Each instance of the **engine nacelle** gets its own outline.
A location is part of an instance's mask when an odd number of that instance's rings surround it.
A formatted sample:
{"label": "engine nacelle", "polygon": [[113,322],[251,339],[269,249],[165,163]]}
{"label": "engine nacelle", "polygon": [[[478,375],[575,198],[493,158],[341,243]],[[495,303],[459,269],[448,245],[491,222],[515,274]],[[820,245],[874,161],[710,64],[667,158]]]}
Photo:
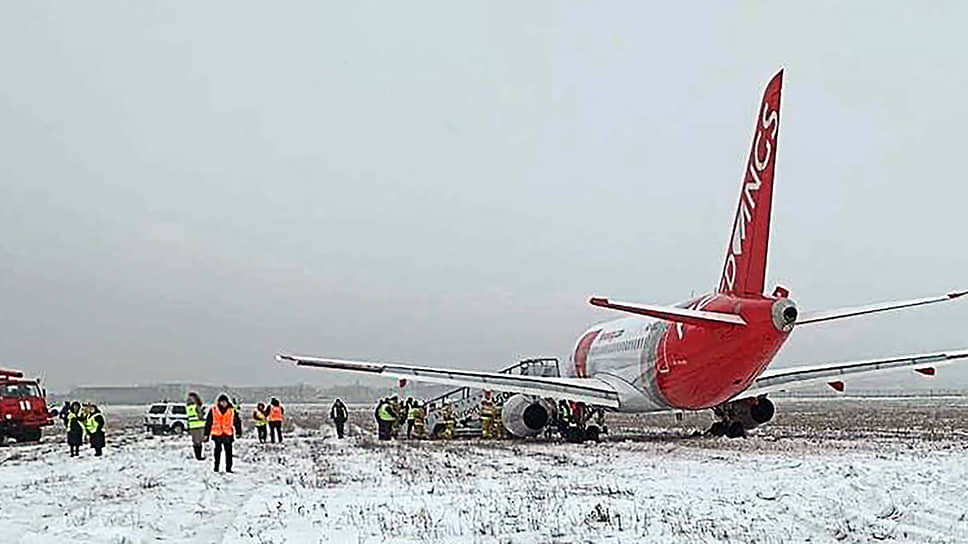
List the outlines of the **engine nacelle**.
{"label": "engine nacelle", "polygon": [[536,397],[520,394],[510,397],[502,406],[502,421],[506,429],[513,435],[520,438],[536,435],[542,431],[551,420],[554,408],[548,401]]}
{"label": "engine nacelle", "polygon": [[775,413],[775,405],[765,396],[759,397],[747,398],[727,403],[719,408],[722,412],[726,421],[739,421],[747,431],[771,420]]}

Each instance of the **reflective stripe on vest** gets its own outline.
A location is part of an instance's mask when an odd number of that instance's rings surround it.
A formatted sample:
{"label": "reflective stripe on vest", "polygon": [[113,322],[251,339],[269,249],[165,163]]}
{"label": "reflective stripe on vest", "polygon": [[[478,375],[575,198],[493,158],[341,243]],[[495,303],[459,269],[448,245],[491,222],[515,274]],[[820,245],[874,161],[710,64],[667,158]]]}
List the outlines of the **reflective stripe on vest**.
{"label": "reflective stripe on vest", "polygon": [[268,419],[270,421],[283,421],[283,414],[282,407],[273,405],[270,408]]}
{"label": "reflective stripe on vest", "polygon": [[96,432],[98,429],[98,424],[96,419],[99,415],[102,422],[101,429],[102,431],[104,427],[104,420],[103,415],[99,414],[93,414],[87,417],[84,423],[86,430],[89,434]]}
{"label": "reflective stripe on vest", "polygon": [[188,428],[191,429],[204,428],[205,422],[200,416],[200,409],[201,407],[193,403],[187,403],[186,408]]}
{"label": "reflective stripe on vest", "polygon": [[255,425],[258,427],[266,426],[267,422],[265,414],[257,409],[253,413],[253,418],[255,421]]}
{"label": "reflective stripe on vest", "polygon": [[212,418],[211,436],[234,436],[234,417],[235,413],[233,408],[227,408],[225,412],[221,412],[218,406],[213,406],[210,411]]}
{"label": "reflective stripe on vest", "polygon": [[385,421],[392,421],[396,419],[392,413],[390,409],[390,403],[385,402],[380,405],[378,412],[378,419]]}

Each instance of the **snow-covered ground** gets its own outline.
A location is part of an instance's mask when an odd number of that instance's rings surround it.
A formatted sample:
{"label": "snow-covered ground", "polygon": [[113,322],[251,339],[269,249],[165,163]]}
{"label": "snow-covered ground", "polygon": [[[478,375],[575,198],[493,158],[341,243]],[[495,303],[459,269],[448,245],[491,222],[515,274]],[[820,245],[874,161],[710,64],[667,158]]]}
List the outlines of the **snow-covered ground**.
{"label": "snow-covered ground", "polygon": [[237,442],[236,474],[213,473],[210,461],[194,461],[186,437],[146,438],[133,429],[124,430],[100,460],[85,450],[81,459],[70,459],[58,437],[37,445],[0,448],[0,542],[233,542],[251,543],[314,542],[500,543],[565,542],[868,542],[874,540],[926,542],[968,542],[968,450],[956,436],[940,440],[908,439],[830,440],[762,435],[742,440],[686,438],[675,434],[582,445],[527,442],[377,442],[357,426],[348,440],[338,442],[329,427],[298,430],[282,445],[260,445],[247,437]]}

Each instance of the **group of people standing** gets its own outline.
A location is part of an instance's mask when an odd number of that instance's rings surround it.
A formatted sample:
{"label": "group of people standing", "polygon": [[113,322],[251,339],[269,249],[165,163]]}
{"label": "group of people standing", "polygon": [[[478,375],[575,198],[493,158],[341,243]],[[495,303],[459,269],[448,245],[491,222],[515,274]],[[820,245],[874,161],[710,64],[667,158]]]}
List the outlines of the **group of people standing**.
{"label": "group of people standing", "polygon": [[[233,473],[233,444],[236,436],[240,436],[243,432],[241,418],[236,407],[226,394],[220,394],[214,406],[207,410],[197,392],[189,392],[186,399],[186,411],[188,415],[188,429],[191,436],[195,459],[206,460],[203,453],[204,443],[211,439],[214,444],[214,471],[219,473],[222,454],[225,454],[225,470],[229,473]],[[282,424],[284,420],[284,409],[277,398],[273,398],[267,403],[259,403],[251,415],[258,434],[260,443],[266,443],[266,434],[271,433],[273,443],[282,441]]]}
{"label": "group of people standing", "polygon": [[80,449],[86,435],[91,448],[95,450],[95,456],[99,457],[103,455],[103,450],[105,446],[105,419],[98,406],[92,403],[86,403],[82,406],[78,400],[64,403],[59,415],[65,427],[71,457],[76,457],[80,455]]}
{"label": "group of people standing", "polygon": [[378,427],[378,436],[380,440],[389,440],[398,436],[400,429],[406,426],[406,435],[408,439],[417,438],[426,438],[426,418],[427,414],[425,405],[410,397],[402,406],[395,395],[390,397],[386,397],[378,401],[374,414]]}
{"label": "group of people standing", "polygon": [[284,409],[278,399],[273,397],[268,404],[260,402],[253,412],[252,417],[256,427],[260,443],[266,443],[267,434],[269,434],[272,443],[282,442],[282,424],[284,420]]}

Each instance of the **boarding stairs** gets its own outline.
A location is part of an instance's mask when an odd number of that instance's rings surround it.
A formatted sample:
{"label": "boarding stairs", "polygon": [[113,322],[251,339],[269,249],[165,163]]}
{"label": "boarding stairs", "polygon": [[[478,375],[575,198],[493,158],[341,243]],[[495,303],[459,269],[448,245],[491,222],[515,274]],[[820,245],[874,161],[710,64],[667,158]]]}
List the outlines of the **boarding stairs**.
{"label": "boarding stairs", "polygon": [[[482,396],[480,388],[460,387],[427,401],[427,414],[426,427],[431,433],[444,423],[443,406],[449,402],[453,418],[455,422],[455,434],[460,437],[480,436],[481,432],[480,408]],[[546,377],[560,377],[559,362],[557,358],[533,358],[519,361],[498,371],[503,374]],[[492,399],[496,405],[502,404],[515,393],[493,391]]]}

